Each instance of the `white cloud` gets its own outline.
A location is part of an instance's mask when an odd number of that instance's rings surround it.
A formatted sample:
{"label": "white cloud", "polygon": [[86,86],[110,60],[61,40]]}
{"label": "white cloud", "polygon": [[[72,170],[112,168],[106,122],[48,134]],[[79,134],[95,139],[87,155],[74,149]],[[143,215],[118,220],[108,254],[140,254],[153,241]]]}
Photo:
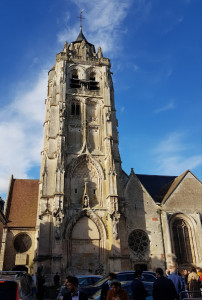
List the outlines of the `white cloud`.
{"label": "white cloud", "polygon": [[175,109],[175,106],[173,102],[172,101],[170,102],[166,105],[155,110],[154,113],[155,114],[159,114],[159,113],[174,109]]}
{"label": "white cloud", "polygon": [[182,173],[189,168],[191,170],[202,165],[202,160],[201,155],[191,155],[187,154],[192,147],[184,140],[188,138],[183,133],[175,132],[172,133],[158,144],[157,145],[154,151],[154,158],[157,166],[157,170],[160,174],[171,175],[178,175]]}
{"label": "white cloud", "polygon": [[[122,26],[122,22],[126,17],[129,11],[132,0],[125,0],[124,2],[120,0],[110,0],[112,1],[104,0],[102,1],[98,0],[92,1],[88,0],[71,0],[79,9],[84,9],[83,15],[85,18],[83,29],[84,33],[87,39],[96,46],[101,45],[103,52],[115,52],[121,48],[121,38],[127,29]],[[58,34],[58,38],[59,42],[64,43],[66,39],[69,42],[74,41],[78,35],[79,31],[79,27],[77,22],[74,26],[68,27],[63,31]]]}
{"label": "white cloud", "polygon": [[0,153],[0,163],[1,167],[0,172],[0,189],[1,193],[6,193],[8,186],[8,182],[11,174],[14,174],[14,177],[19,178],[27,178],[29,169],[34,165],[40,164],[40,152],[42,149],[42,143],[44,112],[45,107],[44,102],[46,96],[47,76],[47,71],[42,71],[37,80],[33,84],[31,89],[27,92],[26,83],[18,85],[22,88],[18,92],[13,102],[3,108],[0,113],[0,138],[1,142]]}

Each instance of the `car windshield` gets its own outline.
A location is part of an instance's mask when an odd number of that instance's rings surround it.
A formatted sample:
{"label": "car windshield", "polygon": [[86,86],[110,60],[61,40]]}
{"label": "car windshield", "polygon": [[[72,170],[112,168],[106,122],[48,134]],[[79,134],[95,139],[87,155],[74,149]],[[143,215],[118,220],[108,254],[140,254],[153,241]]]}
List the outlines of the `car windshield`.
{"label": "car windshield", "polygon": [[81,286],[90,285],[91,283],[91,282],[90,278],[78,278],[79,282],[79,286]]}
{"label": "car windshield", "polygon": [[107,281],[108,277],[108,275],[105,276],[101,278],[101,279],[96,282],[96,284],[94,284],[94,286],[99,287],[100,286]]}
{"label": "car windshield", "polygon": [[88,298],[90,299],[94,299],[95,300],[101,296],[101,289],[99,290],[95,293]]}
{"label": "car windshield", "polygon": [[146,273],[143,273],[142,276],[141,280],[144,281],[150,282],[154,282],[156,279],[156,277],[154,275]]}

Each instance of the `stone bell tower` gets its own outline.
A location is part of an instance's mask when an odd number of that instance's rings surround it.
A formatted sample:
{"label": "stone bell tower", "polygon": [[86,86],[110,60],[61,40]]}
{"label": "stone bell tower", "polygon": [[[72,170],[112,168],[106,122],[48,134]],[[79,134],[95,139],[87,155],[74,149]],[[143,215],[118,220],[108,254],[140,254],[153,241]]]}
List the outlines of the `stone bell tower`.
{"label": "stone bell tower", "polygon": [[77,39],[69,45],[65,43],[63,50],[57,54],[55,64],[49,72],[48,77],[48,87],[44,128],[44,135],[39,190],[38,215],[38,244],[36,252],[36,266],[43,263],[46,273],[50,274],[54,272],[80,274],[90,272],[94,273],[98,270],[107,271],[117,271],[128,267],[125,258],[122,254],[120,238],[120,228],[124,229],[120,222],[119,202],[123,200],[123,185],[121,163],[118,146],[117,122],[114,101],[114,94],[110,68],[110,60],[103,57],[102,51],[100,47],[95,52],[95,47],[86,40],[81,28]]}

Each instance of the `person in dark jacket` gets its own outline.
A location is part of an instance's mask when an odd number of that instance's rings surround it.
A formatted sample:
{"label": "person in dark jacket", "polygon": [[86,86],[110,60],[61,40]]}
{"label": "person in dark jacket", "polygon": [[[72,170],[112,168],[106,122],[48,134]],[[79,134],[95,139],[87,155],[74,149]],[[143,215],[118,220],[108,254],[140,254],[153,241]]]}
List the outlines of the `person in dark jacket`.
{"label": "person in dark jacket", "polygon": [[177,293],[174,285],[172,281],[169,279],[163,276],[163,271],[161,268],[157,268],[156,270],[156,274],[157,280],[154,282],[153,287],[153,293],[152,291],[153,296],[153,300],[175,300],[177,297]]}
{"label": "person in dark jacket", "polygon": [[115,273],[109,273],[108,276],[108,280],[105,284],[104,283],[102,287],[100,300],[106,300],[107,296],[107,292],[111,289],[111,283],[112,281],[117,279],[117,277]]}
{"label": "person in dark jacket", "polygon": [[63,300],[88,300],[88,296],[85,294],[79,291],[78,287],[79,283],[78,279],[76,277],[70,276],[68,278],[68,282],[66,284],[68,291],[68,293],[63,296]]}
{"label": "person in dark jacket", "polygon": [[42,300],[43,298],[44,292],[44,288],[45,280],[44,276],[40,274],[40,275],[37,276],[37,298],[38,300]]}
{"label": "person in dark jacket", "polygon": [[60,289],[59,293],[57,297],[57,300],[59,300],[63,299],[63,296],[69,292],[67,288],[68,278],[71,276],[67,276],[65,280],[65,283],[64,284]]}
{"label": "person in dark jacket", "polygon": [[142,271],[140,270],[136,270],[138,271],[135,271],[134,275],[134,279],[132,283],[132,289],[133,299],[136,300],[146,300],[147,293],[144,286],[143,282],[141,281]]}
{"label": "person in dark jacket", "polygon": [[57,271],[56,274],[54,276],[54,284],[55,286],[59,286],[60,284],[60,277]]}

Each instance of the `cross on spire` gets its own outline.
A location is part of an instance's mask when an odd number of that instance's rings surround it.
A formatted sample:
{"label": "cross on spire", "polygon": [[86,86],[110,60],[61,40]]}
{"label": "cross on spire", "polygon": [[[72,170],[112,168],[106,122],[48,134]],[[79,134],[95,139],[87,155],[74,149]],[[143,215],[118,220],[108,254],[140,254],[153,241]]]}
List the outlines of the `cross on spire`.
{"label": "cross on spire", "polygon": [[85,19],[82,15],[82,14],[84,10],[83,8],[81,11],[80,9],[80,18],[79,16],[80,20],[80,29],[82,29],[82,20]]}

